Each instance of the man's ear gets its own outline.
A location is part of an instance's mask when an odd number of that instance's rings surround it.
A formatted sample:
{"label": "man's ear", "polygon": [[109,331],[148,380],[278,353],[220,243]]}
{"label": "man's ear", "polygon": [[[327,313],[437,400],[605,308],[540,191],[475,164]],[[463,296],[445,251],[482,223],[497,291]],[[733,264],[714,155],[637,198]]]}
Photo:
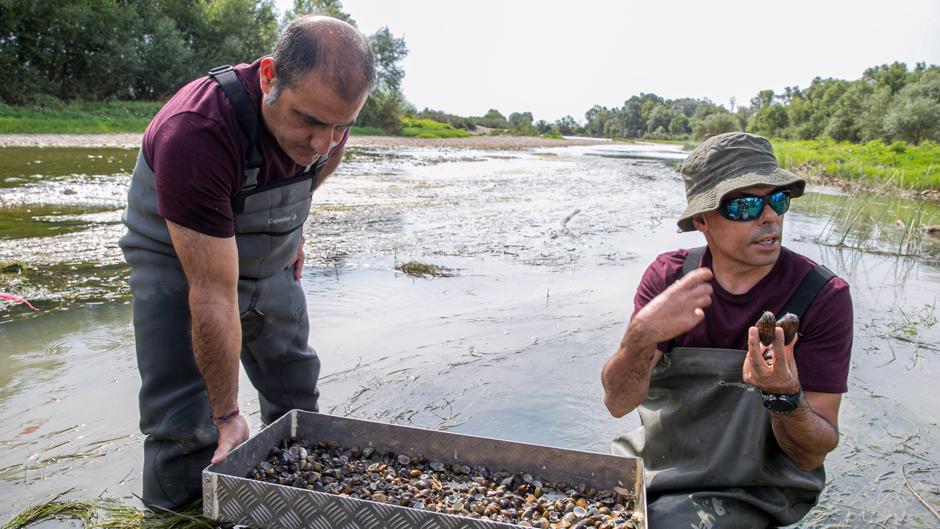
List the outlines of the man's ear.
{"label": "man's ear", "polygon": [[272,57],[265,57],[261,59],[259,73],[260,83],[263,94],[266,95],[272,90],[276,82],[276,63]]}
{"label": "man's ear", "polygon": [[699,231],[704,233],[708,230],[708,226],[706,218],[703,213],[693,215],[692,220],[693,226]]}

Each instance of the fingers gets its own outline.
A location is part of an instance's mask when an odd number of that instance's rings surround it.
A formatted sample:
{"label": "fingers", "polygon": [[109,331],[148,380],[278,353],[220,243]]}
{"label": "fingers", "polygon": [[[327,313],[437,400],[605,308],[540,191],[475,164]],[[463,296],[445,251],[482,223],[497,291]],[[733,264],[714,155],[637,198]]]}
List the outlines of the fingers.
{"label": "fingers", "polygon": [[700,283],[709,281],[712,279],[713,275],[712,271],[708,268],[698,268],[687,274],[683,278],[676,282],[676,284],[689,283]]}
{"label": "fingers", "polygon": [[711,270],[704,268],[700,268],[688,274],[675,283],[676,287],[695,304],[702,307],[706,307],[710,306],[712,299],[713,289],[709,282],[713,276]]}
{"label": "fingers", "polygon": [[795,357],[794,353],[796,344],[799,338],[798,333],[797,335],[790,344],[782,349],[783,353],[782,356],[790,374],[794,379],[798,379],[797,369],[795,361]]}
{"label": "fingers", "polygon": [[768,366],[763,356],[762,346],[759,339],[759,333],[757,328],[753,326],[748,329],[747,357],[746,355],[745,363],[749,365],[753,373],[756,375],[762,374],[768,370]]}
{"label": "fingers", "polygon": [[220,445],[215,451],[211,460],[211,464],[218,464],[223,462],[227,457],[230,450]]}
{"label": "fingers", "polygon": [[211,460],[211,464],[217,464],[223,462],[228,456],[230,452],[249,437],[249,429],[246,421],[242,416],[237,416],[226,423],[218,427],[218,436],[217,447]]}
{"label": "fingers", "polygon": [[295,280],[299,280],[302,275],[302,271],[305,259],[304,250],[305,237],[302,234],[297,254],[295,258],[294,267],[294,271],[293,275]]}
{"label": "fingers", "polygon": [[295,260],[293,274],[294,280],[299,280],[302,275],[302,271],[305,258],[302,250],[300,250]]}

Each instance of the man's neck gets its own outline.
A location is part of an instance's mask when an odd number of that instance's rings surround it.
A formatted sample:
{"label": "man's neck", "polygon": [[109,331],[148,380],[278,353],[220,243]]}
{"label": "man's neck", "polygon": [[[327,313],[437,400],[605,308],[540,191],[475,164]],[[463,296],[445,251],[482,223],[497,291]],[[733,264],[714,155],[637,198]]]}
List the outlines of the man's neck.
{"label": "man's neck", "polygon": [[715,279],[724,290],[732,294],[739,295],[749,291],[772,270],[776,263],[764,266],[755,266],[712,253],[712,269]]}

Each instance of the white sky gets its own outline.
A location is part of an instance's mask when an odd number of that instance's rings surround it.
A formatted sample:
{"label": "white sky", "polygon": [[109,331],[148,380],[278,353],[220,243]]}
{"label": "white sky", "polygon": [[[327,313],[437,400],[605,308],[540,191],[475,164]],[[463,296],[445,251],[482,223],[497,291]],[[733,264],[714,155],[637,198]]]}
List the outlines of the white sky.
{"label": "white sky", "polygon": [[[581,123],[592,105],[621,106],[628,97],[647,91],[666,98],[703,97],[728,107],[731,96],[744,105],[761,89],[780,91],[787,86],[807,87],[815,76],[855,80],[869,66],[894,62],[940,64],[940,0],[794,0],[771,2],[762,0],[634,1],[478,0],[458,2],[447,0],[342,0],[343,6],[367,35],[383,25],[405,40],[410,52],[402,64],[406,73],[403,83],[404,96],[420,110],[426,107],[461,115],[482,115],[491,107],[507,116],[512,112],[531,111],[536,120],[554,121],[568,113]],[[276,0],[282,10],[293,3],[289,0]]]}

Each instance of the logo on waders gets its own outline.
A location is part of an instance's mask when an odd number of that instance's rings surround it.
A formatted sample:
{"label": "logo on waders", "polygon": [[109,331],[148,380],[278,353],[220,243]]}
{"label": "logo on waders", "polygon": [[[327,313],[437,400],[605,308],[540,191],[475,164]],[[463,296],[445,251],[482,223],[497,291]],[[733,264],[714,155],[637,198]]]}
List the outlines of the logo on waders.
{"label": "logo on waders", "polygon": [[287,215],[282,217],[276,218],[271,218],[268,220],[268,224],[274,224],[274,225],[290,221],[294,221],[298,218],[296,212],[295,214]]}

